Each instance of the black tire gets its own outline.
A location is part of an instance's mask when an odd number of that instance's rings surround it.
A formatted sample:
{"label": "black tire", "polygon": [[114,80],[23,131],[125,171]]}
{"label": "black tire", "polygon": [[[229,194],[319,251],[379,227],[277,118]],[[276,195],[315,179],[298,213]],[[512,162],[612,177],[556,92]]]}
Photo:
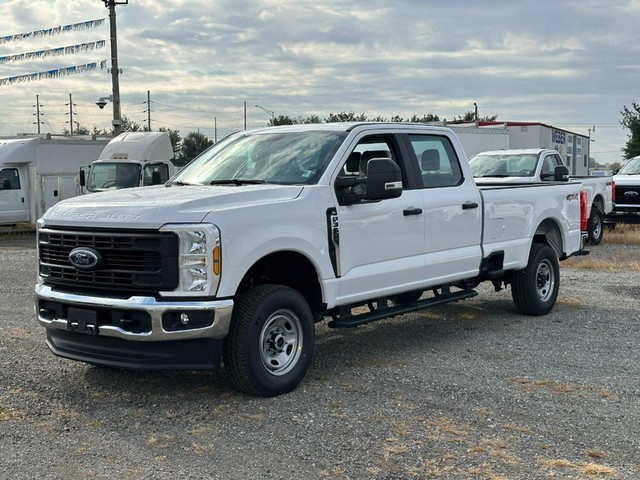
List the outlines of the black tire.
{"label": "black tire", "polygon": [[390,299],[394,304],[401,305],[413,303],[417,302],[423,294],[423,290],[417,290],[415,291],[411,291],[396,295],[390,297]]}
{"label": "black tire", "polygon": [[234,307],[229,333],[224,343],[223,354],[225,368],[234,387],[240,391],[256,396],[275,396],[292,391],[303,379],[311,364],[315,334],[312,312],[304,298],[296,291],[288,287],[277,285],[260,285],[240,296]]}
{"label": "black tire", "polygon": [[589,216],[588,225],[589,243],[593,245],[598,245],[601,241],[603,237],[604,233],[604,216],[601,211],[596,205],[592,206],[590,217]]}
{"label": "black tire", "polygon": [[558,293],[560,281],[559,263],[554,250],[549,246],[545,244],[534,243],[531,248],[527,266],[514,274],[511,284],[513,301],[519,312],[526,315],[537,316],[548,314],[554,307]]}

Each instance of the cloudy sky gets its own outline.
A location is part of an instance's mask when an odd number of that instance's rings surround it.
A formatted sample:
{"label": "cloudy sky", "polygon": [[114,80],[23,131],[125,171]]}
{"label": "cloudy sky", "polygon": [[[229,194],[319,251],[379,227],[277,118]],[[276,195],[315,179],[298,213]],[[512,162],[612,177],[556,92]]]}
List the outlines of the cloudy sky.
{"label": "cloudy sky", "polygon": [[[304,117],[349,111],[384,117],[432,114],[451,120],[478,106],[479,116],[498,115],[498,120],[541,122],[586,135],[592,127],[592,156],[602,163],[619,161],[629,133],[620,126],[622,107],[640,99],[640,0],[538,0],[534,2],[496,0],[450,1],[420,0],[132,0],[117,9],[118,43],[122,113],[131,120],[147,125],[147,90],[151,97],[151,126],[178,129],[182,135],[197,130],[213,139],[243,128],[245,101],[248,128],[266,125],[270,115],[254,105],[283,115]],[[102,111],[95,104],[97,98],[111,94],[111,75],[98,66],[110,56],[108,11],[101,0],[1,0],[0,38],[99,19],[107,19],[101,26],[43,37],[20,39],[0,43],[0,58],[40,51],[38,58],[0,63],[0,135],[36,131],[36,96],[42,106],[41,132],[61,133],[69,123],[69,93],[72,97],[74,120],[85,126],[111,127],[111,103]],[[99,68],[85,73],[28,82],[2,83],[2,79],[93,63]],[[87,44],[106,39],[106,47],[61,56],[48,55],[55,48]]]}

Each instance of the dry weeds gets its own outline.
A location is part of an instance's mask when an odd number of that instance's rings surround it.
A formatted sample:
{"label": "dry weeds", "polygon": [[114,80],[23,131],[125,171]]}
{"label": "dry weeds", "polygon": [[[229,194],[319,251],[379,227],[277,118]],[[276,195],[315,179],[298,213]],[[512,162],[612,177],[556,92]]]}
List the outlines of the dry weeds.
{"label": "dry weeds", "polygon": [[592,386],[584,386],[566,382],[561,382],[549,380],[537,380],[535,381],[524,378],[514,378],[510,380],[518,385],[524,390],[528,392],[533,392],[545,390],[555,394],[591,393],[595,393],[602,398],[610,398],[614,397],[614,394],[608,390]]}

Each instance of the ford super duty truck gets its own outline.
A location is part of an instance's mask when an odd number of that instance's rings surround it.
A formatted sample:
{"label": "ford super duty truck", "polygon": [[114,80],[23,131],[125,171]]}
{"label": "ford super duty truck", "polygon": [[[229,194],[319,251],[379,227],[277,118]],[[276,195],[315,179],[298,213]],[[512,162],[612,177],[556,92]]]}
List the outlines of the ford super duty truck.
{"label": "ford super duty truck", "polygon": [[[556,150],[542,149],[519,149],[517,150],[502,150],[482,152],[475,155],[469,160],[472,172],[478,184],[501,182],[514,184],[519,183],[535,183],[543,181],[554,181],[561,180],[578,182],[582,184],[587,196],[587,228],[589,242],[593,245],[599,244],[603,237],[605,216],[612,212],[616,189],[615,184],[611,176],[569,176],[569,171],[563,164],[559,154]],[[556,173],[556,169],[561,172],[560,176]]]}
{"label": "ford super duty truck", "polygon": [[635,224],[640,224],[640,155],[628,160],[620,170],[613,177],[616,183],[615,201],[613,210],[610,214],[606,216],[605,222],[612,226],[620,223]]}
{"label": "ford super duty truck", "polygon": [[347,328],[477,295],[475,287],[487,280],[498,290],[509,286],[517,310],[524,315],[545,315],[553,309],[560,284],[559,261],[582,252],[585,207],[581,184],[568,182],[477,187],[457,136],[448,128],[406,124],[351,123],[286,126],[237,133],[211,147],[163,186],[117,190],[66,200],[49,209],[38,223],[38,280],[35,290],[37,321],[46,328],[47,346],[58,356],[102,366],[150,369],[213,369],[223,363],[233,385],[242,391],[265,397],[294,390],[308,370],[314,351],[314,323],[327,320],[330,327]]}

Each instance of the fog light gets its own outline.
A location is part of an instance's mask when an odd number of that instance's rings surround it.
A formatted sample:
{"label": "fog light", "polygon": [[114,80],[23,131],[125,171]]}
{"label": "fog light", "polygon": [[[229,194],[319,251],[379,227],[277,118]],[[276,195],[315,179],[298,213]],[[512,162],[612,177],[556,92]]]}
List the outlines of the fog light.
{"label": "fog light", "polygon": [[189,317],[186,313],[182,313],[180,316],[180,321],[182,325],[187,325],[189,322]]}

